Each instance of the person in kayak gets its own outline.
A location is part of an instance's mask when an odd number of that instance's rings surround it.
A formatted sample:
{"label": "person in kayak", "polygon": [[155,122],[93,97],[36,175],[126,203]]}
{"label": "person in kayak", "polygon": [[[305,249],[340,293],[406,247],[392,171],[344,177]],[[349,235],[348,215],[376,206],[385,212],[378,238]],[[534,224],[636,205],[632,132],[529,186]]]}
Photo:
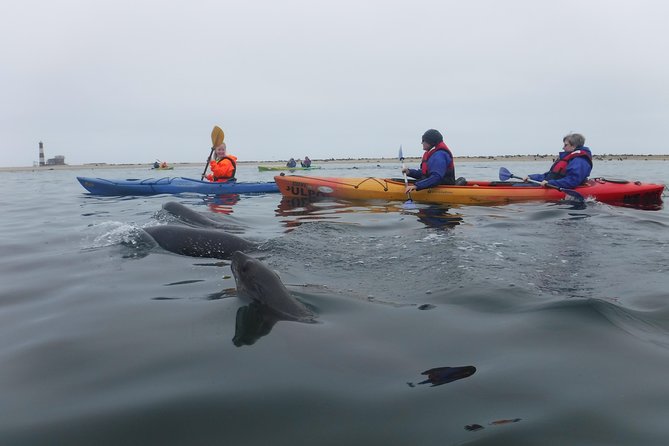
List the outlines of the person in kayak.
{"label": "person in kayak", "polygon": [[209,181],[216,182],[226,182],[235,179],[237,157],[227,154],[227,148],[224,142],[215,148],[215,160],[210,161],[210,168],[212,173],[207,175],[206,177]]}
{"label": "person in kayak", "polygon": [[584,146],[585,140],[583,135],[576,133],[567,134],[563,139],[563,150],[559,154],[557,161],[554,162],[548,172],[541,174],[531,174],[524,178],[525,183],[530,179],[541,182],[545,185],[547,184],[560,188],[571,189],[585,182],[590,174],[593,166],[591,152],[589,148]]}
{"label": "person in kayak", "polygon": [[421,163],[420,169],[410,169],[405,167],[402,172],[417,180],[414,184],[407,186],[405,191],[408,195],[411,191],[425,189],[444,184],[452,185],[456,183],[455,176],[455,170],[453,156],[449,149],[444,142],[442,134],[437,130],[433,129],[429,129],[422,135],[422,143],[424,152]]}
{"label": "person in kayak", "polygon": [[305,156],[304,160],[302,161],[301,162],[301,166],[307,168],[309,168],[311,165],[311,161],[308,156]]}
{"label": "person in kayak", "polygon": [[296,167],[297,163],[295,159],[294,158],[290,158],[286,165],[287,167],[292,168]]}

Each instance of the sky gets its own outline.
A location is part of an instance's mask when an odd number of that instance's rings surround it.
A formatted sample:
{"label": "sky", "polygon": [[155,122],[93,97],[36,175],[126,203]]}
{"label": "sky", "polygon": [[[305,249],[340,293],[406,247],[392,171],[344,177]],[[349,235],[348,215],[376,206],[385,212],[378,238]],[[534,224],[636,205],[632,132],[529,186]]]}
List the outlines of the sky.
{"label": "sky", "polygon": [[62,154],[67,164],[104,163],[205,162],[210,152],[212,127],[222,127],[229,152],[243,161],[271,161],[298,158],[395,158],[401,144],[405,156],[421,156],[421,136],[428,128],[437,128],[456,157],[557,153],[567,132],[581,132],[594,154],[669,154],[669,26],[669,2],[662,0],[468,0],[167,0],[2,0],[0,12],[0,167],[32,166],[38,159],[38,143],[43,141],[47,159]]}

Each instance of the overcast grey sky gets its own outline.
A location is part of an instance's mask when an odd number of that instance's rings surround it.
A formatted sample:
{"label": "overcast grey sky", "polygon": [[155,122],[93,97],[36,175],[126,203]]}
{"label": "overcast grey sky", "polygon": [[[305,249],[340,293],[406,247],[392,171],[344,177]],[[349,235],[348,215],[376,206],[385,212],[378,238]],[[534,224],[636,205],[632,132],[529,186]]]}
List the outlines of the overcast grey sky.
{"label": "overcast grey sky", "polygon": [[204,162],[209,154],[211,128],[217,124],[225,130],[229,152],[244,160],[278,160],[293,157],[395,157],[401,143],[405,156],[420,156],[420,136],[427,128],[439,128],[456,156],[555,153],[561,148],[561,137],[572,130],[583,133],[594,153],[669,153],[669,3],[662,0],[469,0],[331,0],[130,0],[4,0],[0,5],[0,166],[28,166],[38,159],[38,142],[44,140],[47,158],[64,154],[67,163],[146,163],[159,159],[171,162]]}

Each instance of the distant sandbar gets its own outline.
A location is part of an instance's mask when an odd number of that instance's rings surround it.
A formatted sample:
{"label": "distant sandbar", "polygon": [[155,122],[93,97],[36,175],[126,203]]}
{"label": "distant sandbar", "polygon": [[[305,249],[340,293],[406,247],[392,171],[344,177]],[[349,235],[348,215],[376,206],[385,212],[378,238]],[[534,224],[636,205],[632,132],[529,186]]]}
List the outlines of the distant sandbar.
{"label": "distant sandbar", "polygon": [[[142,168],[151,169],[153,163],[139,164],[119,164],[97,163],[89,163],[81,165],[55,165],[20,167],[0,167],[0,172],[21,171],[56,170],[101,169]],[[554,155],[500,155],[496,156],[475,156],[455,157],[456,163],[490,161],[539,161],[544,160],[548,162],[552,161]],[[623,161],[627,160],[648,161],[669,161],[669,155],[659,155],[606,154],[594,156],[595,161]],[[329,159],[312,159],[314,166],[323,165],[328,163],[367,164],[374,164],[396,162],[397,158],[362,158],[356,159],[352,158],[338,159],[333,158]],[[239,161],[239,164],[251,165],[285,166],[285,161]],[[169,165],[176,168],[197,167],[202,167],[204,163],[170,163]],[[408,163],[417,163],[421,159],[417,157],[408,157],[404,160]]]}

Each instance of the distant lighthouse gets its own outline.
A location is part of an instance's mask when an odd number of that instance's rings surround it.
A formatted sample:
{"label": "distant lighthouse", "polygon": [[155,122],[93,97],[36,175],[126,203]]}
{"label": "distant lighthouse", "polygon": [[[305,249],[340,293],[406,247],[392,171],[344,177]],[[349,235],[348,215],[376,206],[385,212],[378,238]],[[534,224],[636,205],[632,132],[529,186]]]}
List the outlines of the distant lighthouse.
{"label": "distant lighthouse", "polygon": [[40,141],[39,144],[39,166],[45,166],[45,158],[44,153],[43,142]]}

